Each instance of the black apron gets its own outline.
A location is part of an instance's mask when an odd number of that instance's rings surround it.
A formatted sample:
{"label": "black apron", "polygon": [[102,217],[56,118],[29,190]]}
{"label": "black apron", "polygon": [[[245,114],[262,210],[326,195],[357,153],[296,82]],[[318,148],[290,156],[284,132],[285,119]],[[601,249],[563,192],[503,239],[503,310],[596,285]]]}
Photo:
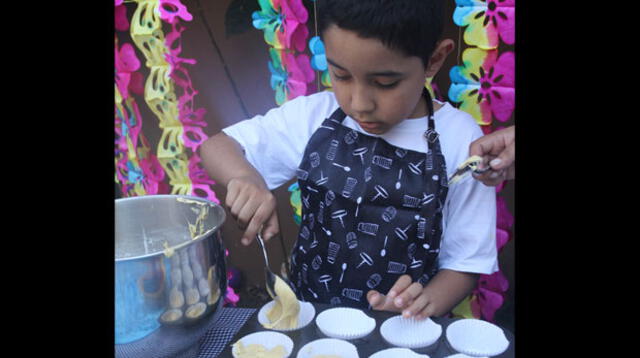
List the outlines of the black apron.
{"label": "black apron", "polygon": [[299,234],[291,255],[291,280],[299,300],[363,308],[369,307],[366,295],[371,288],[386,294],[401,275],[409,274],[413,280],[425,285],[436,272],[442,229],[442,211],[448,189],[446,168],[435,127],[431,98],[425,89],[425,95],[429,112],[428,128],[424,135],[429,147],[427,154],[394,146],[380,138],[363,134],[341,124],[346,114],[339,108],[318,128],[309,140],[297,172],[302,204],[302,218]]}

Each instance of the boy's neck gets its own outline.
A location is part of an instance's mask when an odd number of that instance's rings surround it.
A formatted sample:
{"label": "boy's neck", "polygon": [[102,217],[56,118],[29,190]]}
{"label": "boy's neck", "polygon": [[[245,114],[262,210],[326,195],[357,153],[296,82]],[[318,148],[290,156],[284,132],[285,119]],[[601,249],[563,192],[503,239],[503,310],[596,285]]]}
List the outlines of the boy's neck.
{"label": "boy's neck", "polygon": [[[421,97],[415,111],[414,112],[408,119],[413,119],[420,118],[428,116],[428,109],[426,103],[426,99],[423,95],[423,97]],[[433,100],[432,101],[434,113],[438,111],[443,105]]]}
{"label": "boy's neck", "polygon": [[436,100],[431,101],[433,102],[433,106],[434,112],[436,112],[441,108],[443,107],[443,104],[440,103],[435,101]]}

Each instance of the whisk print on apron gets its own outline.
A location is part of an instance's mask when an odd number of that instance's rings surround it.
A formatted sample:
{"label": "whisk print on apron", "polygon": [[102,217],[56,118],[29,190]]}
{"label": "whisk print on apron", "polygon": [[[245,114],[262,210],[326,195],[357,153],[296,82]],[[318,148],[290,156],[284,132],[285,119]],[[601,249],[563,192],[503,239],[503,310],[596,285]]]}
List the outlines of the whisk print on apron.
{"label": "whisk print on apron", "polygon": [[442,211],[448,190],[446,168],[434,122],[431,98],[425,89],[429,114],[428,123],[424,136],[428,143],[428,152],[424,153],[397,147],[380,138],[364,134],[342,125],[346,114],[339,108],[323,122],[310,139],[297,172],[302,202],[302,218],[299,234],[291,255],[291,278],[298,298],[305,301],[321,302],[367,309],[366,293],[373,288],[385,294],[402,274],[409,274],[413,280],[425,285],[437,270],[437,260],[442,232]]}

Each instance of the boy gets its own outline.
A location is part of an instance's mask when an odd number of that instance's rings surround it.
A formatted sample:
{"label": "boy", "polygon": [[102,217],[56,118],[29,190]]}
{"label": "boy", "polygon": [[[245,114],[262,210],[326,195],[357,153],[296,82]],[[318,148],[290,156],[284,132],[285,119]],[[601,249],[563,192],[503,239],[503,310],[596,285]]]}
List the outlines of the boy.
{"label": "boy", "polygon": [[418,319],[447,313],[474,288],[478,274],[490,274],[497,271],[495,235],[495,191],[468,177],[449,188],[446,180],[468,156],[468,145],[483,134],[471,116],[445,103],[432,101],[424,88],[425,78],[435,75],[454,46],[450,39],[439,40],[442,26],[442,2],[438,0],[317,0],[318,24],[329,66],[333,90],[296,98],[261,116],[239,122],[207,140],[200,148],[204,166],[213,179],[227,186],[226,206],[241,226],[246,228],[242,241],[247,246],[259,231],[267,240],[278,232],[275,199],[270,191],[297,175],[303,204],[300,231],[291,256],[291,279],[299,299],[348,306],[396,311]]}

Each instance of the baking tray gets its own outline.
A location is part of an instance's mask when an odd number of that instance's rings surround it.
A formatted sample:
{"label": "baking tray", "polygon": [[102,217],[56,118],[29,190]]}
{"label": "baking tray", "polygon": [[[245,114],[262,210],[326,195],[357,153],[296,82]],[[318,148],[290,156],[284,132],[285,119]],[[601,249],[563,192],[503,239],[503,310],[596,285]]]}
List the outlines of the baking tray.
{"label": "baking tray", "polygon": [[[348,341],[357,347],[358,353],[360,358],[366,358],[375,353],[381,350],[395,347],[386,343],[380,333],[380,327],[385,320],[398,314],[397,312],[373,311],[363,311],[368,315],[376,320],[376,328],[368,335],[362,338]],[[442,325],[442,334],[438,340],[431,346],[421,349],[411,349],[416,352],[429,355],[430,358],[443,358],[453,354],[458,353],[450,347],[446,340],[445,334],[447,326],[461,318],[431,317],[434,322]],[[294,343],[293,351],[289,358],[295,358],[299,350],[307,343],[320,338],[329,338],[320,331],[317,326],[314,320],[305,327],[299,330],[287,332],[279,332],[286,335],[292,339]],[[259,322],[257,318],[259,309],[256,311],[239,330],[224,350],[218,357],[223,358],[232,358],[231,345],[246,335],[260,331],[267,331]],[[493,357],[500,358],[515,358],[515,336],[507,329],[500,327],[504,331],[505,335],[509,342],[509,346],[506,351],[501,354]],[[329,304],[325,304],[313,303],[316,312],[316,316],[323,311],[335,307]]]}

